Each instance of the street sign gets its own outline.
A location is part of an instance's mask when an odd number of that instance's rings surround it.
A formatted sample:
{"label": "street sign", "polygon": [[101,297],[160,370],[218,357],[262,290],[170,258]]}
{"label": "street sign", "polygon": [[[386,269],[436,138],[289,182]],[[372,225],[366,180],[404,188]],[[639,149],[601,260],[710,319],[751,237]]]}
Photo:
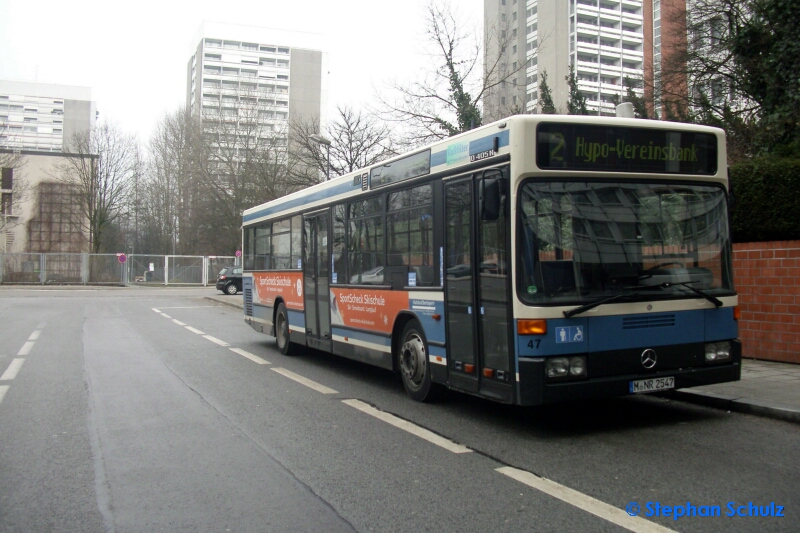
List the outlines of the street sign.
{"label": "street sign", "polygon": [[237,257],[241,257],[241,252],[242,251],[238,250],[235,252],[235,256]]}
{"label": "street sign", "polygon": [[117,256],[119,263],[123,264],[126,262],[127,258],[125,254],[123,253],[118,253]]}

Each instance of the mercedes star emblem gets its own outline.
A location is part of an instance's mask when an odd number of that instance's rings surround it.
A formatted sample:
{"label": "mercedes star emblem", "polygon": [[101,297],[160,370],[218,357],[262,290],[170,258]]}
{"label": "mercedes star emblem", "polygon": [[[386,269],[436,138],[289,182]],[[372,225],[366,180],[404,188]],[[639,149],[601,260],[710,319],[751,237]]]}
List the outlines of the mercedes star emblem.
{"label": "mercedes star emblem", "polygon": [[652,369],[656,365],[657,361],[657,356],[656,352],[652,349],[647,349],[642,352],[641,357],[641,362],[643,367],[647,369]]}

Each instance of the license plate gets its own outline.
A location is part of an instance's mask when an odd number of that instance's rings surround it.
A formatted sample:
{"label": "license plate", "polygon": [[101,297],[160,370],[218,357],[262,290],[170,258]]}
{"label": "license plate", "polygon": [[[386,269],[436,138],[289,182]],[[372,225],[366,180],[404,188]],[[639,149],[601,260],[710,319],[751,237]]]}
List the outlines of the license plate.
{"label": "license plate", "polygon": [[641,380],[631,381],[629,385],[629,391],[633,394],[660,391],[674,388],[674,377],[665,377],[661,378],[657,378]]}

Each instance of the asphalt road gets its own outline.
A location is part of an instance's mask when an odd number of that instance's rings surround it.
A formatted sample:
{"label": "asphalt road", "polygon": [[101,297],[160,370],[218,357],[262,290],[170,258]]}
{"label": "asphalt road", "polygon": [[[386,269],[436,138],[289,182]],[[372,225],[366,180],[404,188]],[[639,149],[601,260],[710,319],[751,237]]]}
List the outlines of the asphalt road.
{"label": "asphalt road", "polygon": [[[541,408],[516,408],[452,392],[433,405],[411,402],[393,373],[317,352],[290,358],[277,353],[273,340],[246,327],[238,310],[203,299],[214,289],[109,288],[56,290],[1,287],[0,292],[0,531],[465,531],[690,531],[694,532],[797,531],[800,514],[800,428],[796,425],[650,397],[635,397]],[[645,516],[648,502],[705,513],[703,506],[720,506],[721,516]],[[736,502],[734,509],[748,514],[747,504],[783,506],[784,517],[728,517],[728,502]],[[642,512],[634,520],[624,511],[629,502],[638,502]]]}

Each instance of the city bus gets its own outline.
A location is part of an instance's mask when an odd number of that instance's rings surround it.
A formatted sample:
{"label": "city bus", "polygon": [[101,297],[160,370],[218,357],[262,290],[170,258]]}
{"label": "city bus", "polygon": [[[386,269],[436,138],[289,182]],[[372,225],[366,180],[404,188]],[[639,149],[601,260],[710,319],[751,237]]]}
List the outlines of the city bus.
{"label": "city bus", "polygon": [[725,136],[720,129],[678,123],[611,117],[524,115],[501,120],[252,208],[243,213],[244,321],[256,330],[275,337],[278,350],[289,356],[310,348],[397,371],[410,398],[423,402],[444,387],[509,404],[532,405],[653,392],[739,380],[742,347],[737,338],[738,302],[733,281]]}

